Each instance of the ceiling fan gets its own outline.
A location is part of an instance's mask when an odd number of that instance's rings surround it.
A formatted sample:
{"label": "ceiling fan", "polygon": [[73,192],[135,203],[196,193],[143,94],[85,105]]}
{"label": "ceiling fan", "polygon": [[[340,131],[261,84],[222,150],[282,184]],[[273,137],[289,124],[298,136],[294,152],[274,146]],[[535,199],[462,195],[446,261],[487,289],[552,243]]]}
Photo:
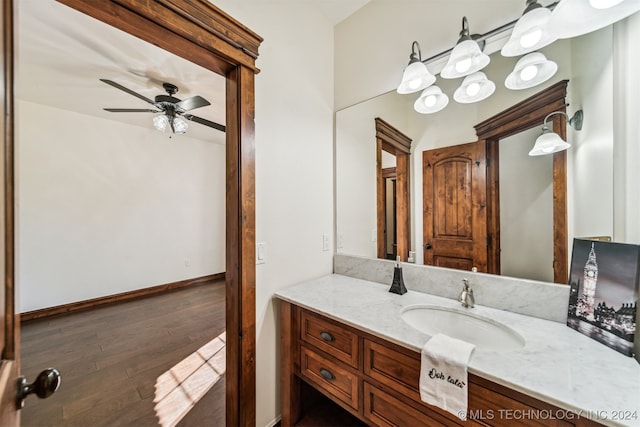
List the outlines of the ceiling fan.
{"label": "ceiling fan", "polygon": [[153,125],[158,130],[163,131],[169,126],[172,132],[178,134],[185,134],[188,125],[182,118],[225,132],[226,128],[225,126],[200,117],[189,114],[187,112],[195,109],[210,105],[210,102],[198,95],[182,100],[172,96],[179,91],[177,86],[170,83],[163,83],[163,87],[168,95],[162,94],[155,96],[154,101],[111,80],[104,79],[99,80],[136,97],[154,106],[157,109],[115,108],[104,108],[105,111],[114,112],[140,112],[165,113],[153,117]]}

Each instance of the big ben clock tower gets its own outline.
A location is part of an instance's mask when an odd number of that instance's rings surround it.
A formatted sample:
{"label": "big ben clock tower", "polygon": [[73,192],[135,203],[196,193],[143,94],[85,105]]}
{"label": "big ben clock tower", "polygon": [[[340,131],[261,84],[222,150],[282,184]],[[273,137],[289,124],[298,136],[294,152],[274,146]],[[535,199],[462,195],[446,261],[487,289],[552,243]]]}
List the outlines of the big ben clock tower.
{"label": "big ben clock tower", "polygon": [[586,263],[584,269],[584,279],[583,283],[582,296],[579,303],[579,313],[577,313],[591,321],[595,321],[594,314],[595,302],[594,298],[598,275],[598,266],[596,261],[596,257],[594,249],[594,243],[592,243],[591,249]]}

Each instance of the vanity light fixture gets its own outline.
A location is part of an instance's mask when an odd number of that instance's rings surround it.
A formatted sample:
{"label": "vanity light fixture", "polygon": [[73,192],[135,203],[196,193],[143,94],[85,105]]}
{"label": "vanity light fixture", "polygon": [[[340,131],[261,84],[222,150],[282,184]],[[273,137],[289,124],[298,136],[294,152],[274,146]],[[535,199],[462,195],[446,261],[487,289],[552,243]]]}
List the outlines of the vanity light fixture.
{"label": "vanity light fixture", "polygon": [[419,113],[426,114],[434,113],[442,110],[449,104],[449,97],[445,94],[442,91],[438,86],[432,85],[423,90],[419,98],[414,102],[414,110]]}
{"label": "vanity light fixture", "polygon": [[525,9],[522,16],[516,23],[509,39],[505,45],[501,48],[501,54],[506,57],[519,56],[537,50],[554,42],[558,38],[548,31],[547,25],[552,13],[550,9],[539,4],[537,0],[527,0]]}
{"label": "vanity light fixture", "polygon": [[426,65],[422,61],[420,47],[418,42],[414,41],[412,44],[412,52],[410,56],[410,60],[408,66],[405,68],[401,82],[397,89],[398,94],[407,94],[416,92],[426,88],[435,82],[436,77],[429,72]]}
{"label": "vanity light fixture", "polygon": [[533,87],[546,81],[552,77],[557,71],[558,67],[556,63],[547,59],[542,53],[536,52],[532,52],[519,59],[515,66],[513,71],[506,77],[505,85],[508,89],[517,90],[525,89]]}
{"label": "vanity light fixture", "polygon": [[550,116],[557,114],[563,114],[568,119],[568,123],[576,130],[578,131],[582,129],[583,117],[583,110],[578,110],[571,118],[565,113],[560,111],[552,112],[545,117],[541,135],[537,138],[534,146],[529,153],[529,156],[537,156],[555,153],[569,148],[570,144],[565,141],[557,134],[551,131],[547,125],[547,121]]}
{"label": "vanity light fixture", "polygon": [[451,52],[448,62],[440,73],[441,77],[451,79],[467,76],[480,70],[489,64],[490,60],[489,56],[482,52],[484,45],[484,41],[478,42],[470,35],[468,22],[465,16],[462,20],[462,29],[460,33],[460,37],[456,45]]}
{"label": "vanity light fixture", "polygon": [[549,31],[553,33],[557,38],[570,38],[582,35],[602,28],[623,19],[640,10],[640,0],[561,0],[552,12],[549,22]]}
{"label": "vanity light fixture", "polygon": [[475,72],[464,79],[461,85],[454,93],[454,99],[460,103],[474,103],[485,99],[494,93],[496,87],[494,83],[488,79],[484,72]]}

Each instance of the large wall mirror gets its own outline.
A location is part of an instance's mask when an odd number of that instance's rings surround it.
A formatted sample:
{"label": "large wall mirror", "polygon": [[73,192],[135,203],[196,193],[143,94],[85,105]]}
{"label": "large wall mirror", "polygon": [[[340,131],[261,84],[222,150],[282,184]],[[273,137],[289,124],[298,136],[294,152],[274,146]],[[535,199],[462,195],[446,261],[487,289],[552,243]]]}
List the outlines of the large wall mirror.
{"label": "large wall mirror", "polygon": [[[336,112],[336,208],[338,253],[377,258],[376,225],[376,175],[375,118],[379,117],[412,139],[410,166],[410,250],[416,263],[422,264],[424,251],[423,220],[424,215],[422,157],[424,151],[468,143],[478,140],[474,126],[563,80],[568,80],[566,112],[571,115],[580,108],[584,111],[584,123],[581,131],[576,131],[567,126],[566,133],[572,146],[567,152],[567,259],[571,252],[571,242],[574,237],[613,236],[613,29],[609,27],[577,38],[559,40],[540,51],[558,64],[558,71],[552,79],[534,88],[516,91],[504,88],[504,80],[519,58],[506,58],[497,53],[491,55],[491,62],[484,71],[496,85],[496,92],[486,100],[473,104],[460,104],[455,102],[452,95],[462,79],[448,80],[440,78],[436,82],[450,98],[449,106],[437,113],[426,115],[416,113],[412,106],[418,94],[400,95],[393,91]],[[500,221],[502,256],[501,274],[535,280],[554,282],[553,189],[553,156],[530,157],[528,153],[542,129],[541,121],[538,125],[500,140]],[[556,278],[556,283],[567,283]]]}

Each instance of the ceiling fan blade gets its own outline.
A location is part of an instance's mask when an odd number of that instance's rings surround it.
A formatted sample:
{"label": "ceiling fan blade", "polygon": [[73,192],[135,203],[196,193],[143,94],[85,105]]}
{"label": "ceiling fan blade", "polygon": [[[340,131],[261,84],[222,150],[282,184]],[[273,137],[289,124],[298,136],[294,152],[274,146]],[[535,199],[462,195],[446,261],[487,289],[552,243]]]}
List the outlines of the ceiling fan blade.
{"label": "ceiling fan blade", "polygon": [[190,114],[184,114],[183,117],[184,117],[188,120],[207,126],[214,128],[223,132],[226,132],[226,128],[225,126]]}
{"label": "ceiling fan blade", "polygon": [[105,111],[114,112],[147,112],[158,113],[162,111],[150,109],[140,109],[120,108],[104,108]]}
{"label": "ceiling fan blade", "polygon": [[175,104],[176,110],[183,112],[206,106],[211,105],[209,101],[200,96],[193,96],[193,97],[183,100]]}
{"label": "ceiling fan blade", "polygon": [[105,79],[101,79],[99,80],[103,82],[123,91],[140,99],[150,104],[155,105],[154,101],[146,97],[115,82],[111,80]]}

